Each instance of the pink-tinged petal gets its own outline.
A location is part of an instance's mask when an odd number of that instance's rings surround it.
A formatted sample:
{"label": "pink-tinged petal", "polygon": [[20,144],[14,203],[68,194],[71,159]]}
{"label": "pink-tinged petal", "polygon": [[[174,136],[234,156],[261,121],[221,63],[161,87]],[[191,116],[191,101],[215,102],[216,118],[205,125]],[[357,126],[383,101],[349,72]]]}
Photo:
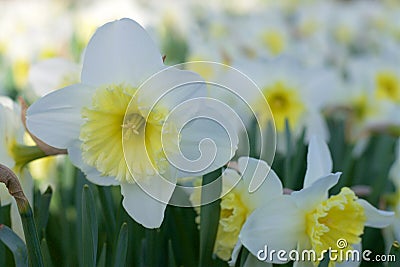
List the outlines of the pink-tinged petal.
{"label": "pink-tinged petal", "polygon": [[315,135],[312,136],[308,147],[307,164],[307,169],[304,181],[304,189],[312,184],[318,179],[322,177],[327,175],[332,172],[332,160],[330,152],[328,147],[324,140],[319,137]]}
{"label": "pink-tinged petal", "polygon": [[336,185],[340,177],[341,173],[337,173],[333,174],[330,174],[317,180],[310,186],[299,191],[294,191],[291,195],[299,208],[305,211],[309,211],[311,210],[322,201],[328,198],[328,193],[329,189]]}
{"label": "pink-tinged petal", "polygon": [[82,107],[90,104],[94,88],[81,84],[75,84],[50,93],[36,101],[28,108],[26,116],[26,124],[29,131],[41,140],[51,146],[58,148],[68,148],[71,144],[73,142],[79,138],[80,131],[80,127],[83,122],[81,111]]}
{"label": "pink-tinged petal", "polygon": [[[282,250],[289,251],[296,248],[298,240],[305,233],[304,216],[298,208],[290,196],[280,196],[265,204],[264,206],[257,209],[248,217],[239,235],[239,238],[243,245],[255,256],[263,256],[258,254],[263,254],[262,250],[265,250],[267,245],[267,254],[269,255],[268,251],[274,250],[277,251]],[[271,257],[264,255],[267,262],[278,263],[286,262],[278,258],[276,253]]]}
{"label": "pink-tinged petal", "polygon": [[83,66],[81,77],[82,82],[97,86],[107,84],[113,84],[124,83],[137,87],[146,79],[158,71],[163,67],[162,57],[154,42],[145,30],[136,22],[127,18],[107,23],[97,30],[90,41],[85,51]]}
{"label": "pink-tinged petal", "polygon": [[364,207],[364,209],[365,215],[367,219],[365,226],[367,226],[377,228],[384,228],[392,224],[395,218],[394,215],[396,214],[393,212],[380,210],[372,206],[370,203],[363,199],[359,199],[356,201]]}

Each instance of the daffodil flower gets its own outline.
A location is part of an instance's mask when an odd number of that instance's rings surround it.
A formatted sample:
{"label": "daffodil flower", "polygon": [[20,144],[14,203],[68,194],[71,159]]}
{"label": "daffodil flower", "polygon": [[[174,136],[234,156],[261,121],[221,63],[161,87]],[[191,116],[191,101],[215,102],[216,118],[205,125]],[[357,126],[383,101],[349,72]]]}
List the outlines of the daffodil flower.
{"label": "daffodil flower", "polygon": [[[274,180],[270,179],[261,184],[253,193],[248,190],[254,176],[258,180],[263,180],[269,171],[273,172],[265,162],[257,159],[245,157],[238,158],[237,169],[231,168],[227,168],[222,175],[222,196],[220,204],[221,208],[219,224],[214,249],[214,253],[220,258],[226,261],[230,260],[234,248],[238,240],[240,231],[247,218],[256,208],[260,207],[274,197],[277,194],[268,194],[270,188],[277,188],[276,192],[282,191],[281,184]],[[196,205],[200,204],[201,193],[201,189],[194,191],[191,196],[192,203]],[[195,210],[200,213],[200,208]]]}
{"label": "daffodil flower", "polygon": [[[26,196],[31,204],[33,199],[33,180],[26,168],[21,168],[30,160],[35,159],[35,151],[24,145],[24,135],[25,131],[20,118],[21,109],[14,101],[7,97],[0,96],[0,162],[15,172],[19,178],[22,187]],[[11,204],[11,218],[13,231],[14,230],[22,239],[24,236],[21,219],[18,210],[15,200],[11,196],[3,183],[0,183],[0,201],[1,205],[6,205]]]}
{"label": "daffodil flower", "polygon": [[[383,228],[391,224],[394,213],[379,210],[375,208],[365,200],[359,199],[351,189],[344,187],[338,195],[328,197],[328,190],[336,185],[340,177],[340,173],[330,173],[332,169],[332,163],[327,144],[313,136],[310,143],[307,159],[307,169],[304,181],[304,188],[289,195],[283,195],[279,187],[270,187],[268,194],[275,194],[279,191],[279,195],[268,202],[264,203],[263,207],[256,209],[249,217],[243,227],[239,237],[241,243],[255,256],[267,246],[269,251],[273,250],[277,251],[283,250],[289,253],[293,250],[300,252],[310,249],[316,253],[317,258],[310,261],[295,261],[295,266],[318,266],[320,257],[329,250],[336,250],[344,253],[353,249],[360,249],[361,236],[365,226]],[[267,256],[265,260],[271,263],[283,263],[289,261],[289,257],[280,257],[273,253],[271,257]],[[337,264],[354,264],[358,265],[358,262],[348,262],[346,258],[339,258],[335,261],[331,260],[330,266]],[[266,178],[280,183],[279,178],[271,171]],[[339,240],[344,240],[346,246],[342,246]]]}
{"label": "daffodil flower", "polygon": [[200,100],[179,114],[173,113],[174,109],[189,100],[194,100],[206,94],[206,89],[200,76],[192,72],[166,67],[156,46],[144,29],[134,21],[128,18],[108,23],[98,29],[90,41],[85,51],[81,76],[81,82],[55,91],[38,100],[27,110],[27,126],[31,133],[51,146],[58,148],[66,148],[73,164],[80,168],[91,182],[100,185],[120,185],[123,198],[123,206],[132,218],[146,227],[155,228],[162,224],[165,208],[174,190],[177,178],[201,175],[222,166],[233,156],[235,146],[228,148],[227,153],[211,155],[215,157],[209,166],[201,168],[197,164],[195,170],[188,163],[186,171],[178,161],[182,153],[193,165],[199,154],[206,154],[201,148],[212,149],[212,145],[198,143],[207,136],[219,146],[223,147],[225,136],[217,133],[205,123],[194,120],[189,122],[181,129],[180,123],[185,122],[206,106]]}

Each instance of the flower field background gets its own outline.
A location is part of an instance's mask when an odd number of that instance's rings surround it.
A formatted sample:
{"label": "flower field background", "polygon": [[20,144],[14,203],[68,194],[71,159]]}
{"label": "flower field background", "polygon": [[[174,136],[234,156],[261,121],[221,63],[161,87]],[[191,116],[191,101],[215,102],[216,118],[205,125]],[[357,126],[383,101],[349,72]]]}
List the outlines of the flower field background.
{"label": "flower field background", "polygon": [[[396,1],[319,1],[315,0],[187,1],[0,1],[0,238],[0,266],[200,266],[390,266],[400,266],[400,36],[400,4]],[[314,250],[320,259],[294,261],[274,255],[261,261],[259,251],[265,247],[276,250],[294,251]],[[324,252],[337,249],[341,252],[371,250],[370,260],[330,259]]]}

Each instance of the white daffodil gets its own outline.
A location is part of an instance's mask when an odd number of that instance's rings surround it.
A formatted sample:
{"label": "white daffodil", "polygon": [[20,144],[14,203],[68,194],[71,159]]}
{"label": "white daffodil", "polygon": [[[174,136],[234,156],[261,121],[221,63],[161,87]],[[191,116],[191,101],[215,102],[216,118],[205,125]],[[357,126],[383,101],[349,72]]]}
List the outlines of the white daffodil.
{"label": "white daffodil", "polygon": [[[209,110],[204,101],[195,99],[206,95],[206,89],[200,76],[194,73],[164,66],[161,55],[156,46],[144,29],[134,21],[128,18],[108,23],[98,29],[87,46],[84,57],[80,83],[53,92],[40,99],[29,108],[27,114],[27,125],[29,130],[40,139],[54,147],[67,149],[71,161],[85,173],[91,182],[101,185],[120,185],[123,198],[123,206],[131,217],[148,228],[156,228],[162,224],[165,208],[174,190],[177,177],[199,176],[223,165],[233,156],[237,141],[227,144],[228,138],[202,120],[189,120],[204,109]],[[186,103],[190,103],[190,107],[183,110],[178,108]],[[209,156],[216,156],[210,161],[198,160]],[[199,142],[208,138],[216,142]],[[216,143],[218,151],[213,155]],[[180,125],[185,125],[181,130]]]}
{"label": "white daffodil", "polygon": [[386,129],[393,126],[398,127],[400,123],[397,115],[400,107],[400,72],[397,70],[395,60],[388,57],[384,60],[368,57],[364,57],[353,61],[348,65],[348,74],[349,78],[347,84],[336,94],[340,102],[350,110],[350,127],[349,132],[353,140],[356,140],[363,136],[368,136],[368,132],[375,129]]}
{"label": "white daffodil", "polygon": [[[262,181],[270,170],[269,166],[265,162],[252,158],[242,157],[238,159],[237,170],[233,168],[227,168],[222,175],[222,192],[220,217],[216,239],[214,247],[214,253],[220,258],[226,261],[230,260],[232,255],[233,250],[238,241],[239,234],[247,218],[254,210],[278,195],[282,191],[281,184],[276,181],[271,179],[267,180],[255,191],[250,193],[250,184],[253,180]],[[199,205],[201,197],[201,190],[199,189],[193,192],[191,196],[191,200],[194,205]],[[275,188],[276,193],[270,194],[270,188]],[[195,210],[199,213],[200,209]],[[236,260],[234,255],[233,260]]]}
{"label": "white daffodil", "polygon": [[[25,131],[20,118],[21,108],[13,101],[7,97],[0,96],[0,163],[3,164],[14,171],[20,180],[21,185],[28,200],[32,205],[33,195],[33,179],[23,166],[29,156],[27,156],[23,140]],[[15,200],[11,196],[3,183],[0,183],[0,201],[1,205],[7,205],[11,203],[11,216],[12,228],[22,239],[24,236],[21,220]]]}
{"label": "white daffodil", "polygon": [[[249,104],[256,114],[260,116],[262,127],[265,127],[271,119],[270,114],[266,110],[270,109],[272,114],[278,136],[278,150],[282,151],[285,147],[284,142],[285,138],[280,138],[285,134],[286,121],[288,121],[293,136],[298,137],[305,130],[305,140],[307,143],[312,135],[319,135],[325,140],[329,139],[329,135],[326,124],[321,114],[321,110],[327,102],[331,93],[336,86],[337,81],[334,73],[323,69],[305,69],[296,61],[284,57],[266,62],[261,61],[241,62],[237,63],[237,68],[245,73],[248,73],[260,89],[264,96],[265,100],[255,95]],[[244,92],[243,96],[250,93]]]}
{"label": "white daffodil", "polygon": [[[391,224],[393,220],[393,213],[379,210],[375,208],[365,200],[359,199],[351,189],[344,187],[338,195],[328,197],[328,191],[339,181],[340,173],[330,173],[332,169],[332,162],[327,145],[322,141],[314,137],[310,142],[307,160],[307,169],[304,181],[304,188],[289,195],[283,195],[281,189],[279,195],[253,212],[246,221],[239,236],[240,241],[252,254],[272,263],[283,263],[290,260],[288,254],[293,250],[297,250],[301,255],[304,250],[314,251],[317,258],[303,261],[295,261],[295,266],[318,266],[321,256],[329,250],[334,250],[344,253],[336,255],[343,255],[350,250],[360,249],[361,236],[365,226],[383,228]],[[357,266],[360,262],[347,262],[345,257],[338,257],[336,261],[331,260],[330,266],[342,264],[346,266]],[[279,178],[271,171],[266,178],[280,183]],[[284,250],[287,255],[269,254],[264,248],[270,251]],[[276,194],[277,188],[270,188],[269,194]]]}

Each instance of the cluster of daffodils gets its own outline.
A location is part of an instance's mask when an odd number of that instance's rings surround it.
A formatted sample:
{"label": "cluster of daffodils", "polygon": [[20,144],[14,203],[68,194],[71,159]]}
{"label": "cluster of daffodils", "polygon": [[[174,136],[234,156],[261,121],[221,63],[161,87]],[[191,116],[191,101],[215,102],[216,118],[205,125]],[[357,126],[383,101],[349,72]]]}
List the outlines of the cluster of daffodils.
{"label": "cluster of daffodils", "polygon": [[[101,242],[122,246],[112,234],[128,218],[129,231],[134,230],[135,242],[129,235],[129,243],[142,259],[137,261],[127,254],[127,264],[158,267],[168,254],[168,266],[190,266],[199,262],[209,266],[270,266],[292,262],[295,267],[317,267],[325,258],[331,266],[358,266],[361,261],[348,256],[365,249],[375,249],[370,237],[382,240],[376,251],[388,253],[394,241],[400,241],[400,144],[394,145],[400,134],[400,44],[400,26],[395,18],[400,14],[400,5],[392,1],[238,1],[216,3],[169,1],[165,3],[138,1],[98,1],[69,4],[44,0],[34,5],[13,1],[1,3],[0,14],[6,14],[0,23],[0,81],[0,162],[16,173],[31,204],[39,210],[45,206],[37,189],[50,184],[55,190],[56,202],[41,222],[41,238],[45,239],[45,225],[60,220],[67,223],[85,222],[85,209],[70,206],[71,192],[82,190],[82,184],[89,182],[97,189],[106,226],[98,227],[108,232],[95,237],[95,251]],[[0,215],[11,202],[12,227],[20,237],[24,236],[18,211],[5,186],[0,186]],[[108,264],[115,258],[116,247],[101,251]],[[157,237],[167,252],[154,255]],[[292,252],[302,255],[314,252],[315,258],[291,258]],[[184,233],[200,243],[199,254],[197,244],[188,243]],[[215,198],[207,200],[209,189],[218,191]],[[337,251],[341,257],[328,258],[330,251]],[[222,175],[209,183],[204,182],[217,173]],[[377,228],[372,236],[365,227]],[[285,255],[270,252],[285,251]]]}
{"label": "cluster of daffodils", "polygon": [[[295,262],[295,266],[317,266],[327,253],[334,250],[342,257],[332,257],[329,266],[335,266],[336,262],[342,266],[356,266],[360,263],[350,257],[347,251],[356,250],[361,253],[361,238],[365,227],[385,228],[393,224],[397,232],[398,223],[392,224],[395,220],[393,212],[378,210],[365,200],[357,197],[353,190],[344,186],[337,195],[330,196],[328,191],[338,183],[341,173],[332,173],[332,159],[328,148],[322,139],[313,136],[308,147],[307,166],[303,188],[298,191],[285,191],[280,179],[266,162],[252,158],[239,158],[237,168],[227,168],[222,176],[223,184],[220,219],[215,243],[214,252],[217,256],[235,266],[242,245],[251,253],[248,257],[244,266],[272,266],[272,263],[282,264],[289,261],[289,254],[296,250],[299,256],[305,250],[314,252],[315,258],[292,258]],[[256,191],[250,192],[250,183],[251,179],[266,180]],[[200,200],[199,191],[195,191],[190,198],[195,205]],[[232,191],[227,192],[226,188],[233,184],[237,184]],[[285,251],[285,255],[270,253],[272,251]],[[341,245],[341,240],[347,244]]]}

